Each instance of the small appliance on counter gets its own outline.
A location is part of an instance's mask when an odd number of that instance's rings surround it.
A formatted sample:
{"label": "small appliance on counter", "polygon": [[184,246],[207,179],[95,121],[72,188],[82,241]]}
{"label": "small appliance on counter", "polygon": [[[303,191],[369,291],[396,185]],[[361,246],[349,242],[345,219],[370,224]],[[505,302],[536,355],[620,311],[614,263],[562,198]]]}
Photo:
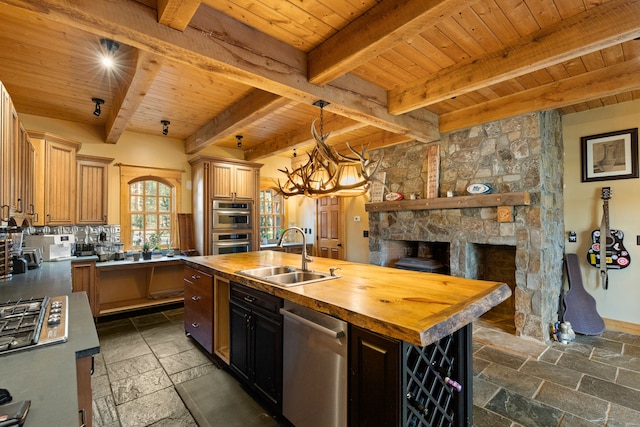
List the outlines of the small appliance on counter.
{"label": "small appliance on counter", "polygon": [[34,269],[40,267],[43,260],[42,257],[42,252],[40,248],[28,247],[23,247],[23,256],[26,260],[28,269]]}
{"label": "small appliance on counter", "polygon": [[114,260],[117,261],[121,260],[125,260],[124,245],[123,243],[114,243],[113,245],[115,250],[114,251]]}
{"label": "small appliance on counter", "polygon": [[25,246],[31,247],[40,248],[42,252],[42,257],[44,261],[56,261],[72,259],[75,245],[75,236],[72,234],[46,234],[42,235],[25,235],[24,238]]}
{"label": "small appliance on counter", "polygon": [[28,263],[25,257],[21,255],[13,255],[12,258],[12,274],[21,274],[25,273],[28,269]]}
{"label": "small appliance on counter", "polygon": [[95,248],[93,244],[87,243],[76,243],[75,248],[75,255],[78,256],[90,256],[95,255]]}

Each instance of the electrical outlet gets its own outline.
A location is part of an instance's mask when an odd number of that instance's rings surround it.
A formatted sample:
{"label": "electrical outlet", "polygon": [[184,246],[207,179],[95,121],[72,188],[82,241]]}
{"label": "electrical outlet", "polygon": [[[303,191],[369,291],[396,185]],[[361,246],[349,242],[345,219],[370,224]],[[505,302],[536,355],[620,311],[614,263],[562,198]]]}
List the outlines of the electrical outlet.
{"label": "electrical outlet", "polygon": [[364,238],[368,238],[369,236],[369,232],[368,230],[364,230],[363,232],[363,236]]}

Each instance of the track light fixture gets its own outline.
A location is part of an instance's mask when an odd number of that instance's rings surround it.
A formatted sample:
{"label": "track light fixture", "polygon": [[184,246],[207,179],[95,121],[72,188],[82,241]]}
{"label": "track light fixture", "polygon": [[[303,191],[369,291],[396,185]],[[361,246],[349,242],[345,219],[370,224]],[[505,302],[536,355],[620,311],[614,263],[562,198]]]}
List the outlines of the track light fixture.
{"label": "track light fixture", "polygon": [[242,146],[242,142],[243,136],[241,135],[236,135],[237,143],[237,148],[241,148]]}
{"label": "track light fixture", "polygon": [[162,134],[166,136],[168,134],[169,130],[170,121],[166,120],[161,120],[162,128]]}
{"label": "track light fixture", "polygon": [[93,113],[94,116],[99,117],[101,113],[101,108],[100,106],[106,102],[102,99],[98,98],[92,98],[92,102],[96,103],[95,104],[95,107]]}
{"label": "track light fixture", "polygon": [[114,66],[114,62],[115,52],[119,49],[119,45],[116,41],[109,39],[104,38],[100,40],[100,44],[103,48],[102,57],[102,62],[104,66],[110,68]]}

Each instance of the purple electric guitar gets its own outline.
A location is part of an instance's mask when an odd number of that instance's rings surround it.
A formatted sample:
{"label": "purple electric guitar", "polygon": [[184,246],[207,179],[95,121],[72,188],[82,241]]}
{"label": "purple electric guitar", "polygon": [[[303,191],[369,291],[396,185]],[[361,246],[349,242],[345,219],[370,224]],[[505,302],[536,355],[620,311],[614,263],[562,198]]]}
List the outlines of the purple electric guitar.
{"label": "purple electric guitar", "polygon": [[[627,267],[630,263],[630,256],[623,244],[624,233],[620,230],[609,229],[609,215],[608,202],[611,197],[611,192],[610,187],[602,187],[603,211],[603,216],[600,229],[592,231],[592,243],[587,254],[587,259],[588,263],[597,268],[599,268],[604,281],[604,288],[607,289],[607,269],[622,269]],[[606,236],[604,246],[601,245],[602,235]],[[605,258],[605,263],[601,264],[601,258]]]}

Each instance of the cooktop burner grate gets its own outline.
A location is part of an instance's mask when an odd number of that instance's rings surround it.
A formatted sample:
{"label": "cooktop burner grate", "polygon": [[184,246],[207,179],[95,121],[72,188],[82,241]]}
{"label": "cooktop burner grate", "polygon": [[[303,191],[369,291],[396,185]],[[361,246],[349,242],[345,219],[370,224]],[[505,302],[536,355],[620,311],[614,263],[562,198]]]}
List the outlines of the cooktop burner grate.
{"label": "cooktop burner grate", "polygon": [[46,297],[0,303],[0,354],[60,342],[66,342],[68,333],[67,319],[67,295],[52,298]]}

